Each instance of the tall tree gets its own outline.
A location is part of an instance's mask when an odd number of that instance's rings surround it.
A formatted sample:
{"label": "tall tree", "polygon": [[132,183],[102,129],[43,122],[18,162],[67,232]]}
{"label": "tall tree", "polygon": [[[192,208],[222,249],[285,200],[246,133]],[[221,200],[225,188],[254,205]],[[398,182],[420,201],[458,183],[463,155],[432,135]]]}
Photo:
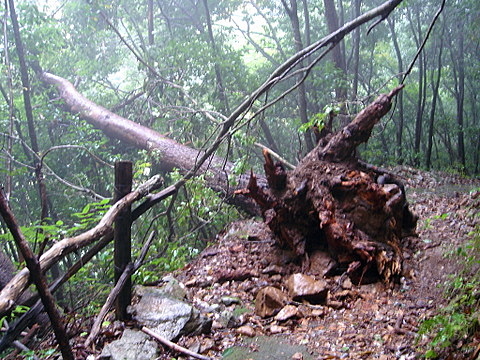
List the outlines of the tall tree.
{"label": "tall tree", "polygon": [[[332,53],[333,60],[336,67],[339,71],[337,75],[341,81],[337,81],[336,95],[336,99],[338,102],[342,102],[346,100],[347,95],[346,82],[346,60],[345,53],[342,48],[341,43],[333,48]],[[325,12],[325,16],[328,27],[329,33],[332,33],[339,28],[339,19],[335,5],[334,0],[324,0]]]}
{"label": "tall tree", "polygon": [[426,153],[426,163],[425,164],[427,169],[430,169],[431,165],[431,158],[433,143],[435,115],[437,100],[439,95],[439,91],[442,69],[443,38],[445,26],[446,25],[442,24],[442,32],[439,38],[437,38],[435,44],[434,48],[438,53],[438,61],[436,79],[434,77],[434,72],[432,69],[431,76],[432,98],[429,121],[428,136],[428,141]]}
{"label": "tall tree", "polygon": [[[297,52],[301,51],[304,48],[300,28],[300,23],[298,15],[298,9],[297,0],[290,0],[290,5],[285,1],[287,0],[282,0],[282,3],[287,14],[290,20],[294,36],[295,48]],[[308,123],[307,104],[307,97],[305,84],[302,82],[298,88],[298,104],[300,119],[303,124]],[[307,151],[311,151],[314,147],[311,131],[309,129],[304,133],[304,137]],[[298,66],[303,67],[305,62],[300,61]],[[299,75],[299,79],[301,79],[302,75]]]}
{"label": "tall tree", "polygon": [[[397,104],[398,114],[396,117],[396,143],[395,152],[398,163],[403,163],[402,151],[403,153],[403,141],[404,119],[404,109],[403,92],[400,92],[397,98]],[[404,70],[402,52],[401,52],[395,27],[395,15],[387,19],[391,34],[393,44],[395,51],[397,62],[398,74],[402,74]]]}

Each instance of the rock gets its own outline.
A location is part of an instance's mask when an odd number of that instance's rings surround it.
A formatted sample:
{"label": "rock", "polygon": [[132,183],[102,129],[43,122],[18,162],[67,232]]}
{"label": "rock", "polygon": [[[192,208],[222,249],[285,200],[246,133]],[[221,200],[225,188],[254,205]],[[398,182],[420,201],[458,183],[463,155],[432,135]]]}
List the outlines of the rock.
{"label": "rock", "polygon": [[133,359],[140,360],[152,360],[157,358],[158,347],[157,343],[146,334],[140,331],[128,329],[126,329],[121,338],[110,343],[105,346],[99,358],[100,359],[108,360],[106,359],[116,360]]}
{"label": "rock", "polygon": [[303,360],[303,354],[299,352],[298,352],[294,354],[293,354],[291,358],[293,360]]}
{"label": "rock", "polygon": [[331,272],[333,270],[338,266],[337,262],[327,253],[324,251],[316,250],[310,254],[309,259],[310,264],[309,269],[309,273],[316,274],[322,277],[324,276],[328,276]]}
{"label": "rock", "polygon": [[223,296],[220,301],[222,303],[226,306],[229,306],[235,304],[240,304],[241,302],[241,300],[237,297],[227,296]]}
{"label": "rock", "polygon": [[284,326],[274,325],[276,324],[272,325],[268,328],[268,329],[271,334],[277,334],[282,333],[288,330],[288,328]]}
{"label": "rock", "polygon": [[287,303],[288,299],[287,295],[279,289],[271,286],[269,286],[260,290],[257,294],[255,302],[255,313],[259,316],[263,318],[268,317],[273,315],[277,312]]}
{"label": "rock", "polygon": [[342,288],[348,290],[352,289],[353,285],[350,279],[351,278],[346,277],[342,284]]}
{"label": "rock", "polygon": [[313,277],[298,273],[290,276],[286,281],[286,286],[289,291],[290,296],[292,297],[294,301],[300,301],[305,300],[313,304],[318,304],[325,303],[328,295],[329,289],[325,280],[315,280]]}
{"label": "rock", "polygon": [[263,274],[271,275],[282,274],[284,273],[284,269],[278,265],[273,264],[267,267],[263,270],[262,271]]}
{"label": "rock", "polygon": [[216,322],[220,324],[220,328],[231,328],[236,327],[240,325],[240,319],[236,316],[234,312],[226,310],[225,310],[220,313],[216,319]]}
{"label": "rock", "polygon": [[279,313],[275,316],[275,320],[280,321],[284,321],[289,319],[293,317],[297,317],[299,314],[297,307],[293,305],[287,305],[281,309]]}
{"label": "rock", "polygon": [[236,333],[238,333],[238,334],[250,337],[254,337],[256,333],[255,334],[255,330],[252,326],[248,325],[244,325],[236,329]]}
{"label": "rock", "polygon": [[176,299],[182,300],[186,298],[187,294],[186,286],[170,275],[166,275],[162,280],[166,283],[164,285],[160,287],[161,290],[165,292],[165,294]]}
{"label": "rock", "polygon": [[280,282],[282,279],[282,275],[278,274],[274,275],[271,276],[271,281],[274,282]]}
{"label": "rock", "polygon": [[138,323],[151,329],[169,340],[173,340],[181,335],[185,334],[207,332],[210,330],[212,321],[200,315],[199,311],[194,308],[190,305],[175,298],[168,297],[166,292],[161,288],[156,288],[136,287],[137,293],[141,298],[137,304],[131,306],[129,310],[133,317]]}
{"label": "rock", "polygon": [[203,342],[200,347],[199,353],[205,353],[214,348],[215,346],[215,342],[214,340],[210,338],[206,338]]}

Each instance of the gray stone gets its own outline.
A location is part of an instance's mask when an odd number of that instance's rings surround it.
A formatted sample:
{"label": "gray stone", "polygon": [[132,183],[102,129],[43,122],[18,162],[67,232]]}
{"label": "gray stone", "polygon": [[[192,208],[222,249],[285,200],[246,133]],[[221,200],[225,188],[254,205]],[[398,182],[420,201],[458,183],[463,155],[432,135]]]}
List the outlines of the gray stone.
{"label": "gray stone", "polygon": [[105,346],[99,358],[99,359],[122,360],[129,360],[133,359],[140,360],[152,360],[157,358],[158,348],[158,344],[146,334],[137,330],[125,329],[125,330],[121,338],[110,343]]}
{"label": "gray stone", "polygon": [[241,299],[237,297],[229,296],[223,296],[220,300],[225,306],[229,306],[235,304],[241,304]]}
{"label": "gray stone", "polygon": [[165,288],[147,287],[140,286],[135,289],[138,296],[142,297],[138,303],[130,307],[129,311],[138,323],[147,327],[169,340],[173,340],[184,334],[197,334],[210,331],[211,325],[211,320],[203,316],[194,308],[190,305],[177,299],[170,297],[168,292],[165,292]]}
{"label": "gray stone", "polygon": [[178,337],[193,315],[193,309],[190,305],[175,299],[171,299],[167,297],[159,296],[152,296],[148,295],[142,297],[139,303],[131,307],[133,317],[138,323],[147,327],[153,331],[166,338],[172,340]]}
{"label": "gray stone", "polygon": [[180,300],[185,299],[187,295],[187,291],[185,285],[170,275],[167,275],[162,279],[165,283],[160,289],[165,292],[169,296]]}

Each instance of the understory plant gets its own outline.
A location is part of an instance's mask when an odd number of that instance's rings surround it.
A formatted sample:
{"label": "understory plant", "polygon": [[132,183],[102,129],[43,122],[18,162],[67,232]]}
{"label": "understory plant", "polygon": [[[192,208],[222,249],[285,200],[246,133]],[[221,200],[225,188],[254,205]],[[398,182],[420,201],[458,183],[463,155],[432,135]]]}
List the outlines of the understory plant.
{"label": "understory plant", "polygon": [[[480,225],[476,224],[475,230],[470,233],[470,239],[465,246],[457,248],[455,255],[464,267],[457,275],[452,275],[446,285],[445,295],[451,299],[445,307],[439,310],[437,314],[422,323],[419,330],[419,335],[428,337],[429,341],[423,352],[423,356],[428,359],[444,358],[454,353],[464,356],[475,351],[480,335],[480,271]],[[479,215],[475,213],[474,217],[478,219]]]}

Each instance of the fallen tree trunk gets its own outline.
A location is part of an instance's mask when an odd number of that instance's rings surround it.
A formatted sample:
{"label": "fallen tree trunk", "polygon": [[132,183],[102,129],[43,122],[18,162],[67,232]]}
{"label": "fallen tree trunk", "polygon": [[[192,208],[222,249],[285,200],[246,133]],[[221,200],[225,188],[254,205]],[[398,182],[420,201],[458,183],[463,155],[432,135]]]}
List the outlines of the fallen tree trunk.
{"label": "fallen tree trunk", "polygon": [[[36,70],[41,80],[48,84],[56,86],[69,111],[73,113],[78,113],[82,118],[103,131],[106,135],[142,149],[159,151],[161,158],[161,165],[164,170],[168,171],[175,167],[188,173],[189,178],[197,173],[204,173],[207,169],[212,175],[207,180],[208,185],[217,191],[224,193],[229,201],[250,213],[256,213],[257,209],[245,197],[233,195],[237,189],[244,188],[248,182],[248,177],[244,175],[237,176],[234,187],[228,180],[232,173],[233,164],[224,159],[213,155],[219,145],[230,136],[233,125],[250,111],[254,103],[278,84],[289,78],[293,71],[301,75],[299,81],[278,97],[260,108],[250,119],[251,119],[302,84],[314,65],[320,61],[326,54],[348,34],[360,26],[378,17],[379,19],[370,27],[372,28],[387,17],[403,0],[389,0],[347,23],[332,33],[294,54],[272,72],[268,79],[239,105],[224,121],[221,129],[210,147],[204,151],[199,151],[180,144],[166,137],[151,129],[124,118],[94,103],[81,95],[68,80],[43,71],[37,63]],[[299,70],[297,66],[303,60],[312,56],[324,48],[324,52],[311,61],[311,65]],[[162,78],[155,70],[147,65],[152,75]],[[263,185],[263,177],[257,180]]]}
{"label": "fallen tree trunk", "polygon": [[265,162],[264,166],[269,188],[259,187],[253,174],[247,188],[239,192],[254,199],[260,207],[265,221],[277,236],[280,245],[292,249],[307,267],[315,251],[326,251],[336,262],[336,272],[347,272],[354,282],[363,283],[381,279],[386,282],[390,282],[400,276],[402,271],[402,238],[415,230],[416,218],[409,210],[403,186],[392,174],[386,174],[374,168],[362,165],[355,156],[355,149],[359,144],[367,141],[374,126],[390,109],[392,99],[404,86],[399,86],[390,93],[379,97],[358,115],[349,125],[319,144],[302,161],[293,171],[287,173],[280,163],[274,163],[269,154],[264,152]]}
{"label": "fallen tree trunk", "polygon": [[43,71],[40,76],[45,83],[56,86],[60,96],[64,101],[68,111],[77,114],[95,127],[103,131],[108,137],[117,139],[124,143],[149,151],[155,151],[160,157],[159,165],[162,171],[168,172],[177,167],[184,173],[196,168],[199,173],[208,173],[207,182],[212,189],[223,194],[232,203],[239,206],[250,213],[257,213],[255,206],[250,200],[243,197],[232,197],[234,191],[247,185],[248,177],[241,175],[237,177],[235,186],[229,183],[229,177],[232,173],[233,164],[220,157],[211,154],[205,161],[200,161],[205,152],[188,147],[168,138],[154,130],[122,117],[91,101],[78,92],[68,80]]}

